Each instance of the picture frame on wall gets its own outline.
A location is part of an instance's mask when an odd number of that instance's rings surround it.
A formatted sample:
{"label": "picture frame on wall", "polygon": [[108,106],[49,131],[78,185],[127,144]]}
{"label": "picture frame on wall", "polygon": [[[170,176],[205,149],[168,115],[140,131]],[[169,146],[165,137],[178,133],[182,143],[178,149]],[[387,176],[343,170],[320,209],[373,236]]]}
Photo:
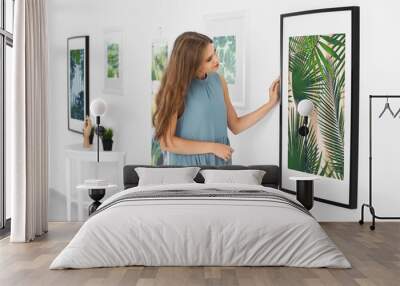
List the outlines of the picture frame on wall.
{"label": "picture frame on wall", "polygon": [[[280,15],[280,32],[281,50],[280,54],[281,76],[280,129],[280,190],[294,194],[296,190],[296,182],[288,178],[293,177],[317,177],[314,183],[314,200],[342,207],[353,209],[357,207],[358,153],[359,93],[359,7],[352,6],[296,12]],[[313,108],[307,119],[298,112],[298,105],[303,100],[311,100]],[[307,126],[309,133],[305,136],[299,129]]]}
{"label": "picture frame on wall", "polygon": [[90,114],[89,107],[89,36],[76,36],[67,38],[67,72],[68,80],[67,78],[68,113],[68,130],[77,133],[83,134],[83,126],[85,117]]}
{"label": "picture frame on wall", "polygon": [[245,55],[246,33],[245,29],[246,25],[246,15],[245,11],[236,11],[234,12],[222,13],[205,15],[204,17],[206,34],[213,40],[214,47],[218,56],[220,63],[218,71],[226,80],[230,97],[233,105],[237,107],[245,107],[246,103],[245,92]]}
{"label": "picture frame on wall", "polygon": [[120,95],[123,95],[123,80],[124,76],[123,57],[124,48],[123,47],[123,31],[116,29],[112,29],[104,31],[104,93]]}
{"label": "picture frame on wall", "polygon": [[[151,118],[156,110],[156,105],[155,101],[156,95],[160,87],[161,81],[165,71],[168,63],[169,49],[168,41],[160,37],[156,39],[152,40],[151,45]],[[168,165],[168,154],[166,151],[162,151],[159,141],[154,138],[154,128],[152,127],[151,154],[151,165],[156,166],[164,165]]]}

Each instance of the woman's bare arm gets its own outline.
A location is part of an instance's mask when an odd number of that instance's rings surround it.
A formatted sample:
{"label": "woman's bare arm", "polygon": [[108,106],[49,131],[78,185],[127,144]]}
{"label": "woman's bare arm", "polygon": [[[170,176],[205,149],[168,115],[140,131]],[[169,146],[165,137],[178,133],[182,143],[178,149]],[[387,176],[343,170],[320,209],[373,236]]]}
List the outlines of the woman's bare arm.
{"label": "woman's bare arm", "polygon": [[249,128],[255,124],[267,114],[276,104],[279,100],[279,79],[274,81],[271,86],[269,90],[270,95],[270,99],[268,103],[264,104],[256,110],[240,117],[237,114],[231,102],[229,95],[227,84],[224,78],[220,76],[224,92],[224,96],[225,104],[227,108],[228,126],[232,133],[236,135]]}
{"label": "woman's bare arm", "polygon": [[230,146],[218,143],[205,141],[190,140],[186,139],[176,136],[177,114],[174,114],[171,119],[168,129],[165,135],[160,140],[160,146],[162,150],[174,153],[187,155],[212,153],[221,158],[227,161],[231,156],[233,150]]}

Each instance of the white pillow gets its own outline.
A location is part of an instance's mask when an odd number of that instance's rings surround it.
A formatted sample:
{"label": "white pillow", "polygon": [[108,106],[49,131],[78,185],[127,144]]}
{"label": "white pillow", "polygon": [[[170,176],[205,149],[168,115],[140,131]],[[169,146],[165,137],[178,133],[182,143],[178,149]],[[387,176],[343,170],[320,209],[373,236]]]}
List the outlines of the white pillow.
{"label": "white pillow", "polygon": [[175,184],[191,183],[195,183],[194,179],[201,168],[197,167],[188,167],[166,168],[156,168],[136,167],[135,170],[139,177],[138,186],[152,185]]}
{"label": "white pillow", "polygon": [[208,169],[200,171],[200,172],[204,178],[206,183],[231,183],[244,184],[257,185],[261,185],[262,179],[266,172],[262,170],[223,170]]}

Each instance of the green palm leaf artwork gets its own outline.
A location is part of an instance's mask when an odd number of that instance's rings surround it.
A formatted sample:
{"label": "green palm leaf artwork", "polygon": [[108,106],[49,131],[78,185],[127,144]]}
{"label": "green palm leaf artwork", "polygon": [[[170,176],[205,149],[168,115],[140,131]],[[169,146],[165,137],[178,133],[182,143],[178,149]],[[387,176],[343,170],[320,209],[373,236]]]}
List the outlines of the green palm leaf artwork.
{"label": "green palm leaf artwork", "polygon": [[151,152],[151,165],[156,166],[158,166],[163,165],[164,157],[163,151],[161,149],[159,141],[152,137]]}
{"label": "green palm leaf artwork", "polygon": [[108,43],[107,46],[107,77],[110,78],[119,78],[119,60],[120,62],[119,55],[119,45],[116,43]]}
{"label": "green palm leaf artwork", "polygon": [[152,60],[151,73],[151,77],[153,81],[160,81],[167,65],[168,53],[168,45],[166,44],[162,44],[158,45],[153,45],[152,48]]}
{"label": "green palm leaf artwork", "polygon": [[[345,70],[345,34],[295,36],[289,38],[288,113],[288,168],[340,180],[344,180],[344,126]],[[304,99],[310,99],[314,105],[314,110],[310,117],[310,131],[305,145],[304,137],[298,135],[298,129],[301,125],[302,119],[296,111],[298,103]]]}
{"label": "green palm leaf artwork", "polygon": [[214,37],[213,40],[214,46],[220,62],[219,72],[223,75],[228,84],[235,84],[236,78],[236,37],[233,35],[228,35],[226,36],[222,36]]}
{"label": "green palm leaf artwork", "polygon": [[[168,60],[168,44],[163,42],[157,42],[152,44],[152,54],[151,77],[153,83],[160,82],[167,66]],[[161,150],[160,144],[158,140],[154,138],[154,133],[151,142],[151,165],[155,166],[164,165],[166,158],[166,153]],[[155,98],[155,91],[153,88],[152,93],[152,100],[151,117],[156,110]]]}

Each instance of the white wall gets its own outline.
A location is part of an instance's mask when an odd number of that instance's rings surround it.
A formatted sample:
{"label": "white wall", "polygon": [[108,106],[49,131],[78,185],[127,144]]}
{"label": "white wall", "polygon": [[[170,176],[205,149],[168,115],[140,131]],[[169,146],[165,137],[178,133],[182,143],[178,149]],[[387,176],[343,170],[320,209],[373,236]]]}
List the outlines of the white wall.
{"label": "white wall", "polygon": [[[373,0],[363,1],[321,1],[317,0],[297,1],[284,0],[280,1],[242,1],[234,0],[214,1],[210,0],[196,1],[174,0],[167,1],[91,0],[49,0],[50,88],[49,110],[50,120],[50,220],[61,220],[65,218],[64,201],[64,156],[63,149],[66,144],[81,142],[81,137],[67,130],[67,95],[66,38],[70,36],[83,35],[90,35],[90,98],[103,97],[110,105],[109,112],[104,119],[105,125],[114,127],[115,135],[116,149],[127,152],[127,163],[150,163],[151,124],[150,119],[150,90],[151,39],[158,36],[158,26],[163,26],[163,35],[172,44],[177,35],[187,30],[204,31],[203,14],[246,10],[248,14],[248,36],[246,60],[246,84],[247,107],[237,112],[244,113],[255,109],[267,100],[267,91],[270,83],[279,75],[280,31],[280,14],[290,12],[329,7],[357,5],[361,7],[360,102],[359,187],[359,206],[368,199],[368,95],[372,93],[400,93],[398,64],[400,60],[400,55],[396,49],[400,43],[397,33],[400,21],[396,14],[400,7],[395,1],[378,2]],[[251,129],[231,139],[234,150],[234,164],[279,164],[279,111],[277,107],[264,119]],[[115,27],[122,28],[125,33],[125,96],[103,95],[103,30]],[[340,208],[316,202],[313,213],[319,220],[327,221],[358,220],[360,211]],[[379,204],[379,215],[395,215],[400,201],[400,193],[394,186],[381,197],[378,189],[375,196]],[[384,178],[384,173],[375,179],[377,184],[386,183],[390,185],[390,180]],[[397,197],[397,202],[393,202],[392,197]]]}

